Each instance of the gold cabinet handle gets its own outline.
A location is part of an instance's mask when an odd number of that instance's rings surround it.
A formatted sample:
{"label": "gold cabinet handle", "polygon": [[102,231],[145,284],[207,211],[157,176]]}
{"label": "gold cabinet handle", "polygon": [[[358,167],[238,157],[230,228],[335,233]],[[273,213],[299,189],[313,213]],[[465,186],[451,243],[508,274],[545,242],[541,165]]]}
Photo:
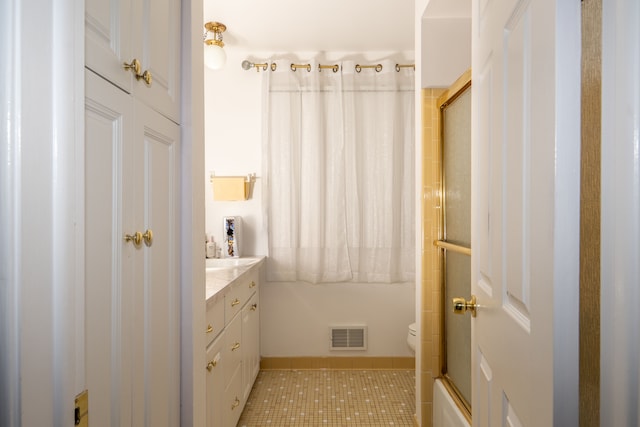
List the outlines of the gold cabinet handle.
{"label": "gold cabinet handle", "polygon": [[459,314],[463,314],[467,311],[470,311],[472,317],[476,317],[477,311],[476,311],[478,306],[477,304],[475,295],[472,295],[471,300],[467,301],[463,298],[457,297],[452,299],[453,309],[454,313]]}
{"label": "gold cabinet handle", "polygon": [[211,372],[213,368],[217,366],[217,361],[213,360],[215,361],[211,361],[207,364],[206,369],[210,372]]}
{"label": "gold cabinet handle", "polygon": [[141,74],[137,74],[136,77],[137,80],[143,79],[146,84],[150,86],[152,83],[152,75],[150,71],[146,70]]}
{"label": "gold cabinet handle", "polygon": [[249,283],[249,288],[254,288],[256,285],[254,281],[251,281],[250,285]]}
{"label": "gold cabinet handle", "polygon": [[240,302],[241,301],[237,298],[235,299],[233,299],[235,300],[231,302],[231,306],[233,307],[239,304]]}
{"label": "gold cabinet handle", "polygon": [[237,342],[232,346],[231,351],[234,351],[240,347],[240,343],[238,342]]}
{"label": "gold cabinet handle", "polygon": [[238,398],[236,397],[234,402],[231,407],[231,410],[233,410],[237,407],[239,406],[240,402]]}
{"label": "gold cabinet handle", "polygon": [[252,305],[250,309],[252,311],[256,311],[257,309],[258,304],[256,303],[252,304]]}
{"label": "gold cabinet handle", "polygon": [[142,239],[143,237],[146,246],[149,247],[152,245],[153,241],[153,233],[151,229],[147,229],[143,235],[142,233]]}
{"label": "gold cabinet handle", "polygon": [[127,242],[133,242],[134,246],[138,246],[141,244],[142,240],[142,233],[138,231],[132,234],[125,234],[124,239]]}
{"label": "gold cabinet handle", "polygon": [[208,324],[206,331],[206,333],[211,333],[213,330],[213,326],[210,324]]}
{"label": "gold cabinet handle", "polygon": [[123,65],[125,70],[131,70],[137,78],[140,74],[141,69],[141,65],[139,61],[135,57],[130,63],[126,63],[126,61]]}

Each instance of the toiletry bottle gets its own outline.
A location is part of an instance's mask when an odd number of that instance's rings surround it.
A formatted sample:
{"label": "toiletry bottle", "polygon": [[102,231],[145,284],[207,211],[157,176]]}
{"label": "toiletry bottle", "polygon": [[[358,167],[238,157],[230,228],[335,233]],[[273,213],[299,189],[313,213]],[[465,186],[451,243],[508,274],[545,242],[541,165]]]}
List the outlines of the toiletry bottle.
{"label": "toiletry bottle", "polygon": [[213,235],[212,234],[209,240],[206,244],[206,258],[214,258],[216,255],[216,244],[215,244]]}

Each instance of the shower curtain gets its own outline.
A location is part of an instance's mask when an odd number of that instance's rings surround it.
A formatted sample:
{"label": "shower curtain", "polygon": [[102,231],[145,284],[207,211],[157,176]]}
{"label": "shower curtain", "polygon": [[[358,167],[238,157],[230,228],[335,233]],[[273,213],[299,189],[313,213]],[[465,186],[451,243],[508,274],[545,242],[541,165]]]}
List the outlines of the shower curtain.
{"label": "shower curtain", "polygon": [[415,242],[414,209],[414,70],[403,68],[396,70],[396,62],[384,61],[379,72],[371,68],[363,68],[357,73],[355,61],[338,62],[339,70],[319,69],[317,62],[311,61],[309,68],[291,69],[291,64],[300,62],[285,59],[273,61],[277,69],[263,72],[263,174],[265,218],[267,223],[269,252],[267,274],[268,281],[344,282],[402,282],[414,279],[414,252]]}

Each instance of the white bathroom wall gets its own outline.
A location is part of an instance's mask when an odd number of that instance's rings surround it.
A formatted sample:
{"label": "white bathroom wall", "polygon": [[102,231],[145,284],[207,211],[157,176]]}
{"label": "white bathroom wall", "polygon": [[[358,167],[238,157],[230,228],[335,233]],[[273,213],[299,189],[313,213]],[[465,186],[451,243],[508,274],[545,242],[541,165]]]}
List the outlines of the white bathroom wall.
{"label": "white bathroom wall", "polygon": [[[406,341],[407,325],[415,321],[415,284],[333,284],[311,285],[307,283],[265,283],[261,289],[261,352],[263,356],[274,357],[319,356],[411,356]],[[263,224],[262,192],[261,127],[262,102],[261,74],[254,69],[246,71],[241,68],[241,63],[245,58],[257,63],[276,55],[272,52],[250,52],[234,50],[230,44],[225,47],[228,64],[220,71],[205,70],[205,130],[206,232],[214,234],[216,242],[222,242],[222,217],[230,215],[243,216],[242,251],[244,255],[268,255],[267,234]],[[252,200],[233,202],[213,201],[213,194],[209,179],[210,172],[220,175],[244,175],[255,172],[258,176]],[[367,324],[369,333],[369,350],[364,352],[329,352],[328,325],[342,325]],[[372,52],[363,54],[336,53],[322,55],[328,62],[344,58],[361,58],[364,62],[387,58],[389,54]],[[413,52],[392,56],[406,63],[413,63]],[[317,55],[298,53],[293,55],[301,60]]]}

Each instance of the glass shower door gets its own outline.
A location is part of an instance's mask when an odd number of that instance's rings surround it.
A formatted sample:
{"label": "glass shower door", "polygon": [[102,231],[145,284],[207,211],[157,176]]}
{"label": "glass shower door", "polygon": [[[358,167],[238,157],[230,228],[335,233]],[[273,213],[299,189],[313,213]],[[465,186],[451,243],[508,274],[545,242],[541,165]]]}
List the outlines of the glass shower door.
{"label": "glass shower door", "polygon": [[441,201],[442,217],[441,238],[436,244],[441,248],[443,311],[442,325],[443,351],[442,376],[446,385],[461,408],[470,418],[471,410],[471,316],[455,314],[451,304],[453,298],[470,296],[471,288],[471,161],[471,84],[468,80],[461,88],[443,101],[441,105],[442,152],[441,167]]}

